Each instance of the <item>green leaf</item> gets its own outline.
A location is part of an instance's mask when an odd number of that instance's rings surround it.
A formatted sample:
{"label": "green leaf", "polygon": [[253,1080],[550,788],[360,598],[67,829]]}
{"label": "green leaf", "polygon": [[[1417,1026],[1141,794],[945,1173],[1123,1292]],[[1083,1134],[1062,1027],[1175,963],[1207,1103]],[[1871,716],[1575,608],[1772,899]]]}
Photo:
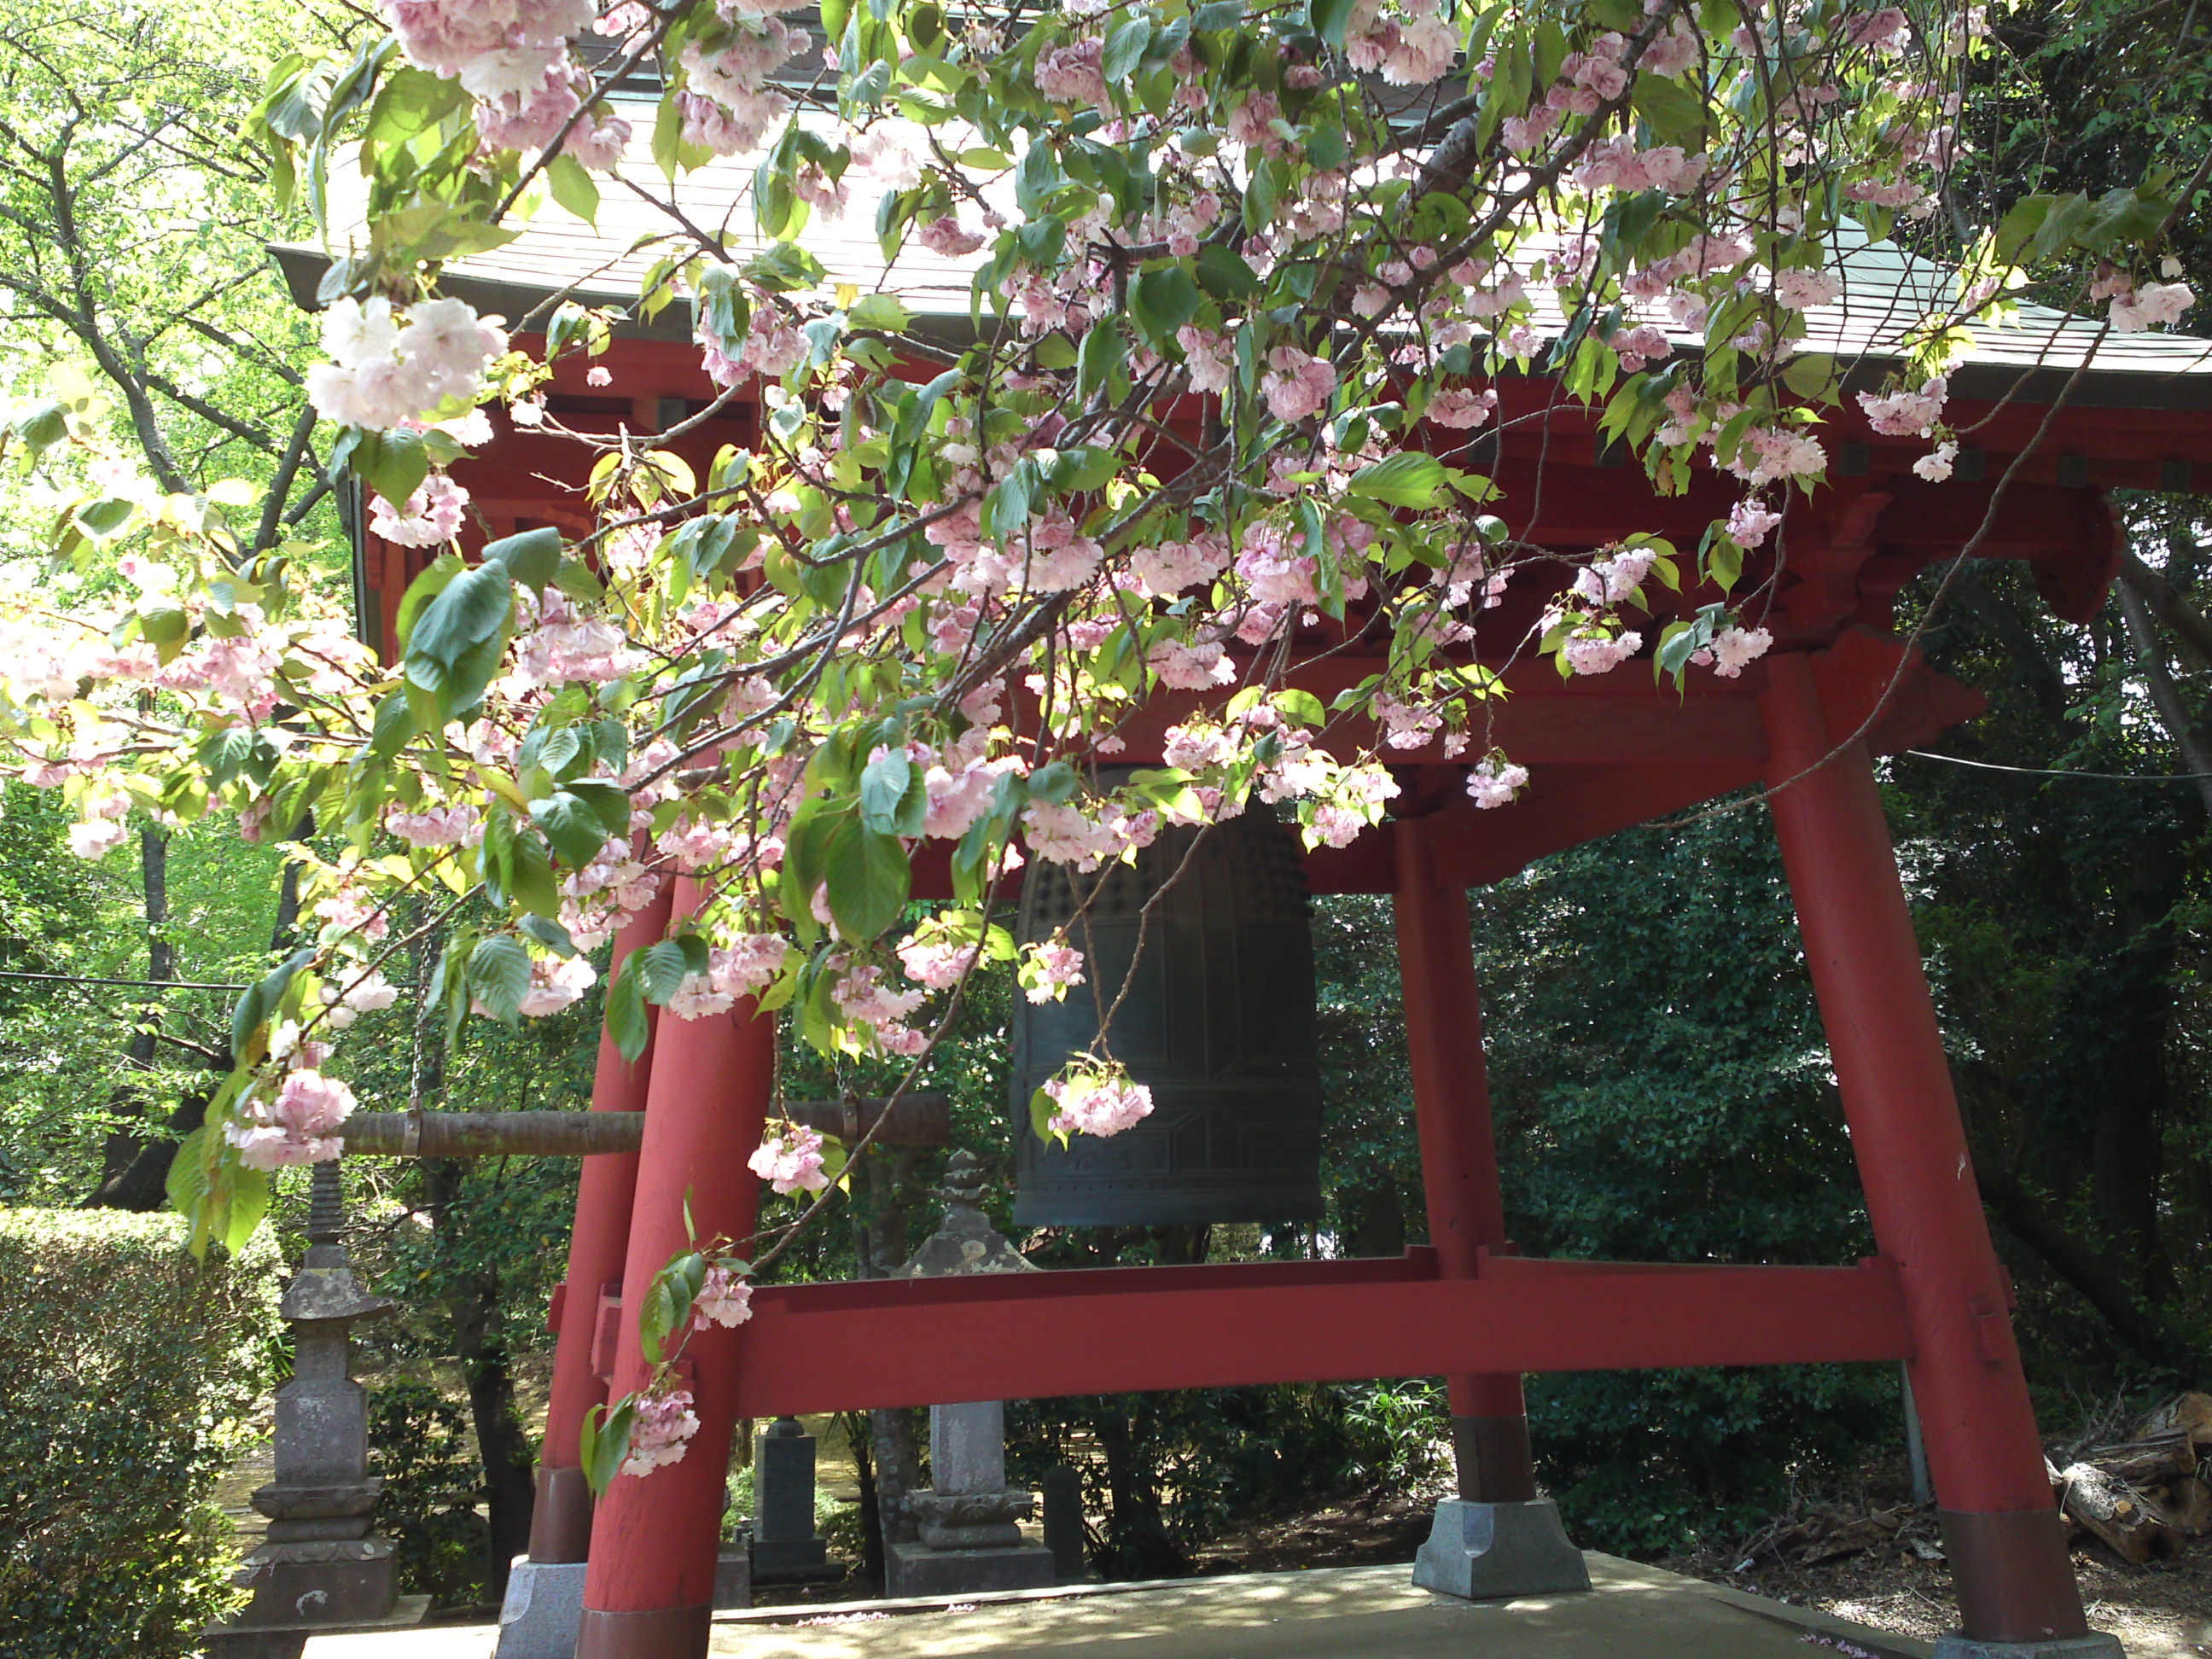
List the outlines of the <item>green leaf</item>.
{"label": "green leaf", "polygon": [[427,476],[430,459],[420,434],[396,429],[384,432],[365,432],[351,453],[351,464],[356,472],[394,508],[402,508]]}
{"label": "green leaf", "polygon": [[1058,1110],[1056,1104],[1042,1087],[1038,1087],[1030,1097],[1029,1109],[1031,1130],[1042,1142],[1066,1144],[1066,1135],[1054,1131],[1049,1127]]}
{"label": "green leaf", "polygon": [[545,167],[550,192],[555,201],[571,214],[596,228],[596,216],[600,202],[600,192],[589,172],[576,157],[564,152],[554,155]]}
{"label": "green leaf", "polygon": [[587,1411],[580,1437],[580,1459],[588,1484],[594,1493],[604,1496],[628,1458],[635,1412],[635,1395],[626,1395],[605,1407],[595,1404]]}
{"label": "green leaf", "polygon": [[484,562],[502,565],[516,582],[539,591],[553,581],[562,565],[562,540],[557,529],[541,527],[489,543],[483,550]]}
{"label": "green leaf", "polygon": [[1271,225],[1274,217],[1278,197],[1273,166],[1270,158],[1263,157],[1254,165],[1243,195],[1243,216],[1247,227],[1254,230],[1264,230]]}
{"label": "green leaf", "polygon": [[514,936],[501,934],[487,937],[477,945],[468,958],[467,970],[471,994],[495,1018],[511,1025],[518,1019],[521,1002],[531,987],[532,968],[528,951]]}
{"label": "green leaf", "polygon": [[1201,247],[1196,258],[1197,280],[1206,291],[1219,301],[1231,301],[1245,297],[1257,291],[1260,285],[1256,273],[1243,258],[1226,246],[1210,242]]}
{"label": "green leaf", "polygon": [[1030,775],[1027,784],[1029,796],[1050,805],[1064,805],[1073,794],[1080,781],[1079,775],[1068,763],[1055,761],[1038,769]]}
{"label": "green leaf", "polygon": [[77,523],[95,537],[106,537],[122,527],[131,516],[134,504],[126,498],[110,497],[94,501],[78,508],[74,515]]}
{"label": "green leaf", "polygon": [[240,1165],[229,1173],[228,1206],[222,1238],[226,1249],[235,1255],[245,1248],[269,1208],[270,1184],[266,1171]]}
{"label": "green leaf", "polygon": [[1110,319],[1101,319],[1085,333],[1079,352],[1078,397],[1088,398],[1108,384],[1126,357],[1126,344],[1120,330]]}
{"label": "green leaf", "polygon": [[406,682],[433,696],[438,714],[447,719],[473,711],[497,668],[514,605],[513,584],[506,566],[493,562],[471,568],[453,579],[424,608],[409,638],[404,665]]}
{"label": "green leaf", "polygon": [[593,863],[604,848],[611,833],[599,811],[591,801],[572,789],[563,788],[547,797],[530,801],[529,813],[561,858],[572,867],[581,868]]}
{"label": "green leaf", "polygon": [[284,994],[297,972],[314,957],[314,947],[302,946],[243,994],[234,1007],[232,1025],[232,1051],[241,1062],[246,1061],[248,1045],[258,1028],[274,1015]]}
{"label": "green leaf", "polygon": [[651,1030],[642,992],[642,975],[634,952],[610,988],[605,999],[605,1028],[625,1060],[634,1063],[644,1052]]}
{"label": "green leaf", "polygon": [[578,948],[567,928],[554,918],[538,915],[526,915],[519,920],[520,930],[564,958],[573,958],[579,955]]}
{"label": "green leaf", "polygon": [[911,313],[896,296],[884,293],[872,293],[862,297],[848,311],[848,323],[850,327],[874,330],[894,334],[902,332],[911,325]]}
{"label": "green leaf", "polygon": [[708,956],[704,941],[695,935],[680,935],[659,941],[635,952],[629,959],[629,971],[637,975],[643,1000],[655,1005],[665,1004],[691,975],[706,971]]}
{"label": "green leaf", "polygon": [[1178,264],[1142,272],[1129,292],[1130,309],[1138,324],[1156,347],[1164,347],[1173,341],[1177,331],[1194,319],[1200,301],[1199,290],[1190,274]]}
{"label": "green leaf", "polygon": [[29,408],[12,422],[12,430],[35,452],[41,453],[64,441],[68,434],[67,416],[63,406],[58,402],[46,401]]}
{"label": "green leaf", "polygon": [[862,774],[860,791],[861,821],[870,829],[884,833],[919,833],[902,830],[900,810],[908,793],[915,770],[906,754],[893,749],[870,763]]}
{"label": "green leaf", "polygon": [[868,828],[856,817],[842,817],[830,832],[824,850],[824,872],[830,909],[839,932],[854,943],[872,939],[896,922],[908,900],[912,873],[907,855],[896,836]]}
{"label": "green leaf", "polygon": [[1348,23],[1354,9],[1354,0],[1310,0],[1309,13],[1311,27],[1331,46],[1341,51],[1345,46]]}
{"label": "green leaf", "polygon": [[1361,469],[1347,482],[1349,492],[1393,505],[1417,508],[1433,506],[1446,481],[1445,469],[1434,457],[1417,452],[1404,451]]}
{"label": "green leaf", "polygon": [[1117,26],[1109,36],[1102,53],[1101,75],[1109,88],[1126,82],[1141,61],[1152,38],[1152,26],[1150,18],[1139,14]]}

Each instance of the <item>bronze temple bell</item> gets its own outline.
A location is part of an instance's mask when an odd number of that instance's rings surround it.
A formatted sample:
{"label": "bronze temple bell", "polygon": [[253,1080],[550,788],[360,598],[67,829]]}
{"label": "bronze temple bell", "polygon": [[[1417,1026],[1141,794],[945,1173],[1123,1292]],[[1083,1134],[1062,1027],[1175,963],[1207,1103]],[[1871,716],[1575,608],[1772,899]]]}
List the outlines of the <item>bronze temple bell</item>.
{"label": "bronze temple bell", "polygon": [[[1166,828],[1135,860],[1087,876],[1037,860],[1026,870],[1018,930],[1022,941],[1044,940],[1062,925],[1086,957],[1086,981],[1058,1002],[1034,1006],[1018,997],[1012,1027],[1012,1101],[1017,1129],[1017,1225],[1158,1225],[1314,1220],[1324,1213],[1319,1176],[1321,1089],[1314,954],[1302,854],[1297,834],[1255,800],[1243,814],[1201,835],[1196,828]],[[1173,878],[1144,930],[1134,978],[1109,1030],[1109,1051],[1153,1092],[1154,1111],[1136,1126],[1107,1139],[1078,1136],[1064,1149],[1042,1140],[1030,1129],[1030,1097],[1073,1054],[1089,1049],[1138,950],[1142,905]]]}

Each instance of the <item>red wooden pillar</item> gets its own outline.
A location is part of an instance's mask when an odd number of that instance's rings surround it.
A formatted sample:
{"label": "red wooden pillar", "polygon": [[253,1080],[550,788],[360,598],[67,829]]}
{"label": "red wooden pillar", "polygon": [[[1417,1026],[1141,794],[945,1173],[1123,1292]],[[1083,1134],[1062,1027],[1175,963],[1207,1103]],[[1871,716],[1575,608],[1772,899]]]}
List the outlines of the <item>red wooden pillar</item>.
{"label": "red wooden pillar", "polygon": [[[1479,1250],[1505,1243],[1505,1225],[1486,1083],[1482,1029],[1465,890],[1437,882],[1425,821],[1409,818],[1396,824],[1395,908],[1404,1009],[1431,1237],[1444,1278],[1474,1278],[1479,1273]],[[1521,1376],[1513,1373],[1472,1373],[1450,1376],[1448,1386],[1461,1497],[1484,1503],[1526,1502],[1536,1496]]]}
{"label": "red wooden pillar", "polygon": [[[724,1235],[748,1254],[757,1213],[758,1184],[745,1163],[759,1143],[774,1079],[775,1021],[746,1002],[728,1014],[690,1021],[665,1018],[657,1035],[623,1281],[626,1290],[611,1392],[617,1395],[639,1389],[649,1375],[638,1338],[635,1300],[657,1272],[686,1247],[685,1204],[700,1242]],[[642,1477],[619,1474],[597,1504],[592,1526],[577,1659],[698,1659],[706,1653],[726,1477],[735,1419],[739,1328],[708,1328],[692,1338],[686,1353],[699,1427],[681,1461]],[[676,896],[678,915],[697,902],[696,884],[686,879]]]}
{"label": "red wooden pillar", "polygon": [[1966,1638],[2027,1643],[2085,1635],[2086,1625],[2010,1326],[2005,1285],[1990,1239],[1921,959],[1865,744],[1854,740],[1836,758],[1808,659],[1791,654],[1771,659],[1762,702],[1768,741],[1772,811],[1875,1235],[1882,1252],[1898,1261],[1916,1350],[1910,1370]]}
{"label": "red wooden pillar", "polygon": [[[579,1463],[580,1431],[589,1407],[604,1401],[606,1391],[592,1364],[599,1295],[620,1285],[639,1160],[635,1154],[603,1154],[583,1158],[565,1279],[560,1292],[560,1317],[528,1552],[533,1563],[582,1562],[587,1556],[592,1503]],[[635,1063],[625,1060],[611,1037],[602,1033],[592,1099],[593,1111],[642,1111],[646,1107],[652,1042]],[[672,911],[672,885],[665,881],[653,902],[631,917],[615,939],[609,984],[629,953],[663,937]]]}

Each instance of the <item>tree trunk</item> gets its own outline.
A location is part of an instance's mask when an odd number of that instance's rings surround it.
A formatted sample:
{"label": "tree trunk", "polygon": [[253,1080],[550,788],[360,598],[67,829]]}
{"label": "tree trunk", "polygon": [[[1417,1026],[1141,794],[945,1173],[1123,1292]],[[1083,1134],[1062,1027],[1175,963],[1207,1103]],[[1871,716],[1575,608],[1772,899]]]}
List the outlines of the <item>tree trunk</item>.
{"label": "tree trunk", "polygon": [[2154,623],[2148,605],[2125,568],[2115,593],[2153,706],[2179,752],[2185,770],[2194,775],[2194,786],[2208,814],[2212,814],[2212,731],[2191,712],[2171,671],[2164,645]]}
{"label": "tree trunk", "polygon": [[[153,1106],[141,1079],[152,1065],[159,1048],[159,1032],[167,1012],[158,994],[149,995],[137,1009],[125,1052],[126,1075],[111,1094],[107,1111],[118,1122],[103,1140],[101,1180],[83,1206],[148,1211],[161,1206],[170,1152],[164,1152],[150,1184],[137,1169],[150,1146],[144,1122]],[[176,952],[167,933],[169,914],[167,883],[167,831],[149,823],[139,833],[142,908],[147,950],[147,980],[158,985],[175,979]],[[204,1111],[204,1097],[189,1113],[195,1128]]]}
{"label": "tree trunk", "polygon": [[1139,1437],[1125,1413],[1109,1402],[1093,1424],[1105,1464],[1109,1505],[1107,1536],[1112,1575],[1140,1580],[1182,1577],[1189,1572],[1189,1561],[1169,1534],[1151,1470],[1140,1468],[1135,1445]]}
{"label": "tree trunk", "polygon": [[[502,1600],[513,1557],[526,1553],[534,1499],[534,1448],[519,1420],[511,1362],[499,1328],[500,1286],[496,1273],[488,1268],[467,1278],[460,1292],[448,1298],[447,1307],[453,1328],[454,1353],[461,1367],[483,1470],[489,1521],[485,1574],[492,1601]],[[441,1231],[454,1227],[465,1165],[453,1160],[432,1160],[423,1165],[430,1210]]]}

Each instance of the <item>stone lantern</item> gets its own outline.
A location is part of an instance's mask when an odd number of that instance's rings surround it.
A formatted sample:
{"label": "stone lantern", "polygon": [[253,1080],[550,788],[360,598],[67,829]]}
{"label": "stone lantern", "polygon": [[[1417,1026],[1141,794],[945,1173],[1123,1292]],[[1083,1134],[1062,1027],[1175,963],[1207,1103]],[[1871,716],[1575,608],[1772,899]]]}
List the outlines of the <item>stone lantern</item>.
{"label": "stone lantern", "polygon": [[[932,1490],[908,1498],[919,1533],[918,1541],[885,1543],[886,1594],[890,1596],[951,1595],[1050,1586],[1056,1579],[1056,1563],[1051,1549],[1025,1543],[1018,1524],[1034,1508],[1032,1493],[1006,1489],[1002,1401],[933,1406],[931,1409]],[[943,1223],[897,1273],[900,1278],[954,1277],[1039,1272],[991,1226],[981,1206],[986,1183],[973,1158],[964,1151],[954,1153],[939,1194],[948,1206]]]}
{"label": "stone lantern", "polygon": [[294,1334],[294,1375],[276,1396],[275,1478],[252,1493],[252,1504],[270,1522],[264,1542],[248,1555],[235,1581],[254,1596],[234,1622],[207,1632],[207,1651],[223,1659],[280,1659],[300,1653],[310,1634],[337,1629],[410,1625],[422,1620],[428,1598],[397,1596],[391,1545],[371,1531],[371,1516],[384,1483],[368,1474],[367,1395],[350,1375],[350,1331],[355,1322],[386,1312],[393,1304],[366,1291],[354,1277],[343,1243],[343,1206],[339,1165],[333,1160],[314,1167],[305,1259],[284,1291],[279,1310]]}

